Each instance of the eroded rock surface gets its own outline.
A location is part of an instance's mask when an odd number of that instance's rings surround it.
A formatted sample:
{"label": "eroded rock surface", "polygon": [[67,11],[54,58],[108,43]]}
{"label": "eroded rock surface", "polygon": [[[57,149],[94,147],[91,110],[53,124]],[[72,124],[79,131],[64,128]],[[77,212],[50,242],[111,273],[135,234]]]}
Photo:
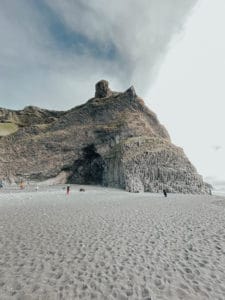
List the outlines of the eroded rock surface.
{"label": "eroded rock surface", "polygon": [[[65,112],[49,112],[45,110],[38,111],[39,116],[44,114],[45,126],[37,125],[37,121],[33,123],[28,122],[29,126],[24,125],[12,134],[0,139],[0,179],[15,181],[20,179],[37,180],[50,180],[54,183],[54,178],[65,178],[65,181],[82,184],[96,184],[126,189],[131,192],[139,192],[143,191],[160,192],[165,188],[172,192],[195,193],[208,193],[208,187],[203,181],[201,177],[185,155],[182,149],[172,144],[168,132],[159,122],[156,114],[146,107],[143,100],[137,96],[133,86],[123,93],[115,93],[110,90],[106,80],[97,82],[95,96],[84,104]],[[32,109],[29,109],[29,116],[32,117]],[[36,117],[38,110],[34,110]],[[27,111],[22,112],[27,116]]]}
{"label": "eroded rock surface", "polygon": [[97,82],[95,88],[96,89],[95,93],[95,97],[97,98],[101,98],[108,97],[112,95],[112,91],[109,89],[109,85],[108,81],[104,80],[100,80],[102,81]]}

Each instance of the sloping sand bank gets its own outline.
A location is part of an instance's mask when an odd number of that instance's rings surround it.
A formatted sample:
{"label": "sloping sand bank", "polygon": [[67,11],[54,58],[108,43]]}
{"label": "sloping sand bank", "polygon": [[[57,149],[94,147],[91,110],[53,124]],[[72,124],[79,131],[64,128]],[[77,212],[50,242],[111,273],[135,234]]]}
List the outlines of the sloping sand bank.
{"label": "sloping sand bank", "polygon": [[30,192],[7,193],[1,192],[0,197],[0,299],[19,299],[23,300],[34,299],[99,299],[120,299],[150,299],[154,300],[165,299],[218,299],[225,300],[225,198],[211,196],[169,195],[166,199],[162,195],[146,194],[132,194],[117,190],[91,187],[86,188],[86,192],[78,192],[79,187],[73,186],[70,196],[66,196],[61,187]]}

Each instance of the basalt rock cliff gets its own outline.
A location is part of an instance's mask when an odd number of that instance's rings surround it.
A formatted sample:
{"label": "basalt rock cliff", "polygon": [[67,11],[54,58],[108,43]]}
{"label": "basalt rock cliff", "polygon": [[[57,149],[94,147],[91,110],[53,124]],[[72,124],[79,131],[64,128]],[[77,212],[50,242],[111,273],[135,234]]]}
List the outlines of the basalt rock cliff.
{"label": "basalt rock cliff", "polygon": [[81,184],[94,184],[122,188],[132,192],[146,191],[159,192],[164,188],[172,192],[195,193],[208,193],[208,187],[184,153],[182,149],[172,144],[168,132],[159,122],[155,113],[148,109],[141,98],[137,96],[133,87],[122,93],[114,92],[109,89],[107,81],[103,80],[96,84],[95,96],[84,104],[65,112],[55,112],[32,107],[26,108],[22,111],[11,111],[0,109],[0,126],[16,126],[14,130],[2,135],[0,139],[0,178],[6,181],[17,181],[23,179],[40,181],[51,180],[51,182],[67,182]]}

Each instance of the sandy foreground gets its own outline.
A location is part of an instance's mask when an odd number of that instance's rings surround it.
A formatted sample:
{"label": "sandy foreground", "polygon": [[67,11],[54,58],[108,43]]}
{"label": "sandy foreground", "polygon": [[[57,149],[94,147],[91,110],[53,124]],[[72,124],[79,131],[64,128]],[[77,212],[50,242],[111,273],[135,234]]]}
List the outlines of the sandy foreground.
{"label": "sandy foreground", "polygon": [[170,195],[166,199],[162,195],[150,194],[132,194],[119,190],[90,187],[85,187],[86,192],[79,192],[79,186],[73,186],[70,196],[65,196],[65,190],[60,187],[41,189],[37,192],[33,191],[0,191],[0,299],[19,299],[23,300],[34,299],[105,299],[142,299],[146,300],[171,299],[225,299],[225,198],[210,196]]}

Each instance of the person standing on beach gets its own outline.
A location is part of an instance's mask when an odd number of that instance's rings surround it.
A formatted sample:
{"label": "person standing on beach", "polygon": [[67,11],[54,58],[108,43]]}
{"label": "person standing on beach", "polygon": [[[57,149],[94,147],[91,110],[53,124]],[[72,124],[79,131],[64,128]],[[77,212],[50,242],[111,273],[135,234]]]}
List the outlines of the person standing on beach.
{"label": "person standing on beach", "polygon": [[163,189],[163,193],[165,197],[167,197],[167,193],[166,189]]}
{"label": "person standing on beach", "polygon": [[70,185],[67,185],[66,194],[69,195],[70,193]]}
{"label": "person standing on beach", "polygon": [[25,187],[25,183],[21,180],[20,184],[19,185],[21,190],[23,190]]}

